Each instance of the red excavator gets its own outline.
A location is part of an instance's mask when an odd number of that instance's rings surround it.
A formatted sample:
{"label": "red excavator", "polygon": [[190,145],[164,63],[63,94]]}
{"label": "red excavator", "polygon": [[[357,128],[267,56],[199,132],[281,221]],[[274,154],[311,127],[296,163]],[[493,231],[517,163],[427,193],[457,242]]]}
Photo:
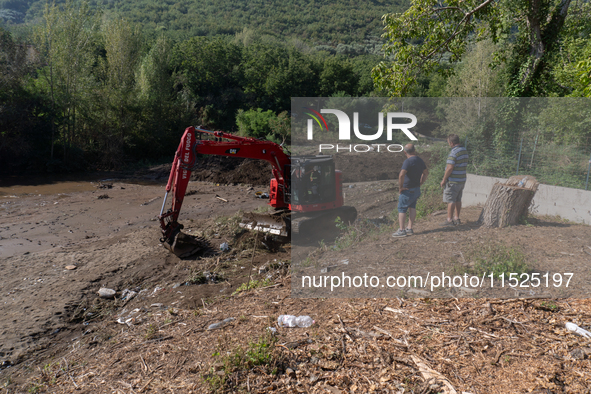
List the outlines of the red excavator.
{"label": "red excavator", "polygon": [[[273,177],[270,182],[269,197],[269,205],[275,209],[274,213],[267,215],[250,213],[242,220],[241,227],[261,231],[288,239],[293,234],[309,235],[325,228],[335,229],[335,221],[338,216],[344,223],[356,221],[357,212],[355,208],[343,206],[342,177],[341,171],[336,170],[332,156],[325,155],[309,156],[291,156],[285,153],[282,146],[271,141],[242,137],[219,131],[211,131],[189,126],[184,133],[176,153],[167,185],[163,205],[159,216],[163,237],[161,241],[164,246],[179,257],[186,257],[198,251],[202,246],[200,241],[181,232],[183,226],[177,222],[192,170],[199,154],[217,155],[264,160],[271,164]],[[172,191],[172,208],[164,212],[168,195]]]}

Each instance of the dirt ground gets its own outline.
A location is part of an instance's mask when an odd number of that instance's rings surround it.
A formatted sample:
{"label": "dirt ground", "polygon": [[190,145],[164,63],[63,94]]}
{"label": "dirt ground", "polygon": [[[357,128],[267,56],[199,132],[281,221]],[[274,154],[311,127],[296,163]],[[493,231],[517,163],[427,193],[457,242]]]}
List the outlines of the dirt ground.
{"label": "dirt ground", "polygon": [[[334,298],[316,292],[313,298],[298,298],[293,283],[303,269],[320,270],[348,259],[352,275],[368,265],[382,276],[404,261],[401,271],[414,267],[441,271],[469,269],[474,263],[470,258],[484,245],[500,245],[521,250],[532,271],[575,271],[579,280],[591,261],[591,227],[569,223],[553,218],[534,217],[526,224],[496,231],[477,227],[478,208],[464,209],[464,225],[451,229],[440,229],[441,214],[418,219],[413,237],[395,239],[390,236],[396,225],[385,220],[369,228],[365,219],[391,218],[397,202],[397,174],[403,157],[394,157],[383,172],[370,171],[343,154],[336,163],[347,174],[345,189],[346,204],[357,207],[359,236],[347,249],[334,249],[338,242],[294,248],[289,244],[266,248],[258,235],[237,230],[240,211],[265,210],[265,201],[255,197],[255,191],[264,191],[270,170],[253,162],[212,165],[195,174],[180,217],[187,233],[206,238],[210,244],[201,255],[183,261],[168,253],[159,242],[160,232],[156,217],[160,210],[168,170],[165,165],[135,174],[134,179],[110,181],[112,188],[97,188],[99,179],[65,185],[0,186],[0,316],[0,392],[169,393],[239,392],[390,393],[589,393],[591,385],[591,340],[565,330],[565,322],[573,322],[588,330],[591,323],[591,303],[558,287],[538,294],[520,293],[510,295],[519,299],[486,298],[487,294],[457,293],[439,300],[420,295],[415,300],[390,294],[387,298]],[[310,315],[317,322],[310,328],[279,328],[276,322],[279,314]],[[102,286],[117,290],[116,300],[100,299],[96,293]],[[207,330],[210,324],[232,318],[219,328]],[[306,267],[289,264],[293,260],[314,262]],[[224,241],[231,247],[227,252],[219,251]],[[268,326],[277,329],[276,337],[268,334]],[[244,282],[258,288],[244,291]],[[125,289],[137,293],[124,299]]]}

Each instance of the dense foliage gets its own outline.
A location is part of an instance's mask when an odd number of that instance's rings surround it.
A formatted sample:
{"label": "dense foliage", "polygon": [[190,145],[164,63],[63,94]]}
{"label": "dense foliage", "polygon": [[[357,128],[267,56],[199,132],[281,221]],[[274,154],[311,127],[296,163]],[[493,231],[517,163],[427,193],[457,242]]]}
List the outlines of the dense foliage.
{"label": "dense foliage", "polygon": [[[442,68],[442,63],[458,63],[466,53],[471,42],[489,39],[498,46],[491,64],[503,68],[502,94],[511,97],[566,95],[576,93],[586,81],[583,75],[588,69],[585,56],[591,31],[591,4],[587,2],[573,2],[569,0],[449,0],[445,1],[425,0],[413,0],[410,8],[403,13],[390,13],[384,16],[387,42],[384,47],[386,54],[392,56],[391,60],[380,63],[374,70],[374,76],[378,85],[394,96],[406,95],[413,87],[419,75],[440,72],[446,74],[449,69]],[[578,72],[572,69],[574,64],[578,68]],[[570,82],[567,86],[560,82]]]}
{"label": "dense foliage", "polygon": [[[408,0],[378,0],[361,3],[350,0],[327,1],[271,0],[167,0],[163,1],[145,0],[93,0],[89,3],[92,8],[102,8],[108,16],[123,18],[133,23],[138,23],[148,34],[155,34],[164,30],[172,33],[174,38],[186,38],[194,36],[232,35],[242,32],[244,28],[256,29],[265,34],[285,38],[293,37],[311,43],[328,44],[334,47],[339,43],[365,45],[369,49],[382,45],[374,40],[370,44],[369,39],[379,37],[382,29],[381,16],[388,12],[403,11],[408,5]],[[0,19],[14,23],[31,22],[42,18],[46,0],[0,0]]]}
{"label": "dense foliage", "polygon": [[77,169],[90,165],[102,168],[117,168],[129,162],[158,159],[172,156],[184,128],[191,124],[267,138],[280,142],[289,142],[289,115],[291,95],[314,96],[346,95],[355,96],[373,93],[373,85],[368,77],[378,57],[370,54],[353,58],[304,48],[253,32],[231,36],[198,36],[176,41],[164,33],[152,39],[134,24],[123,19],[107,17],[84,3],[76,4],[68,1],[63,7],[45,6],[42,23],[36,25],[29,44],[21,44],[7,31],[2,28],[0,44],[2,89],[0,97],[0,167],[5,171],[32,169],[54,171]]}

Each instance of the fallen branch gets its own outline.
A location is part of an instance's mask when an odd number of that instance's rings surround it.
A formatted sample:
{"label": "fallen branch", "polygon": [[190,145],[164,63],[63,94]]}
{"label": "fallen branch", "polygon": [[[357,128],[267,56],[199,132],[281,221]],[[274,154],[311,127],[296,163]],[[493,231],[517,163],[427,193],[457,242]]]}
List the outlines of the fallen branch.
{"label": "fallen branch", "polygon": [[438,383],[445,385],[442,388],[444,394],[457,394],[457,392],[451,384],[447,378],[440,373],[434,370],[429,367],[417,356],[411,355],[412,360],[416,364],[424,378],[424,379],[428,380],[433,379]]}
{"label": "fallen branch", "polygon": [[390,332],[374,325],[373,328],[378,331],[386,335],[392,339],[397,344],[404,347],[408,347],[408,343],[405,343],[398,339],[394,337],[393,336]]}

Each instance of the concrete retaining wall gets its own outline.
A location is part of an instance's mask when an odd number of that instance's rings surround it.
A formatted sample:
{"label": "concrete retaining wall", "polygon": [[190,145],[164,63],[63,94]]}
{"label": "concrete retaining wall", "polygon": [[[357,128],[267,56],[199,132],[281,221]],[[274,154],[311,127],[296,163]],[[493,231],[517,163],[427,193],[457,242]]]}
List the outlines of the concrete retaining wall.
{"label": "concrete retaining wall", "polygon": [[[540,184],[537,192],[534,198],[534,209],[533,213],[537,215],[544,215],[559,216],[574,222],[587,224],[591,224],[591,191],[553,186]],[[467,174],[467,182],[463,193],[462,202],[462,206],[484,205],[493,186],[497,182],[504,182],[508,179],[482,176]]]}

